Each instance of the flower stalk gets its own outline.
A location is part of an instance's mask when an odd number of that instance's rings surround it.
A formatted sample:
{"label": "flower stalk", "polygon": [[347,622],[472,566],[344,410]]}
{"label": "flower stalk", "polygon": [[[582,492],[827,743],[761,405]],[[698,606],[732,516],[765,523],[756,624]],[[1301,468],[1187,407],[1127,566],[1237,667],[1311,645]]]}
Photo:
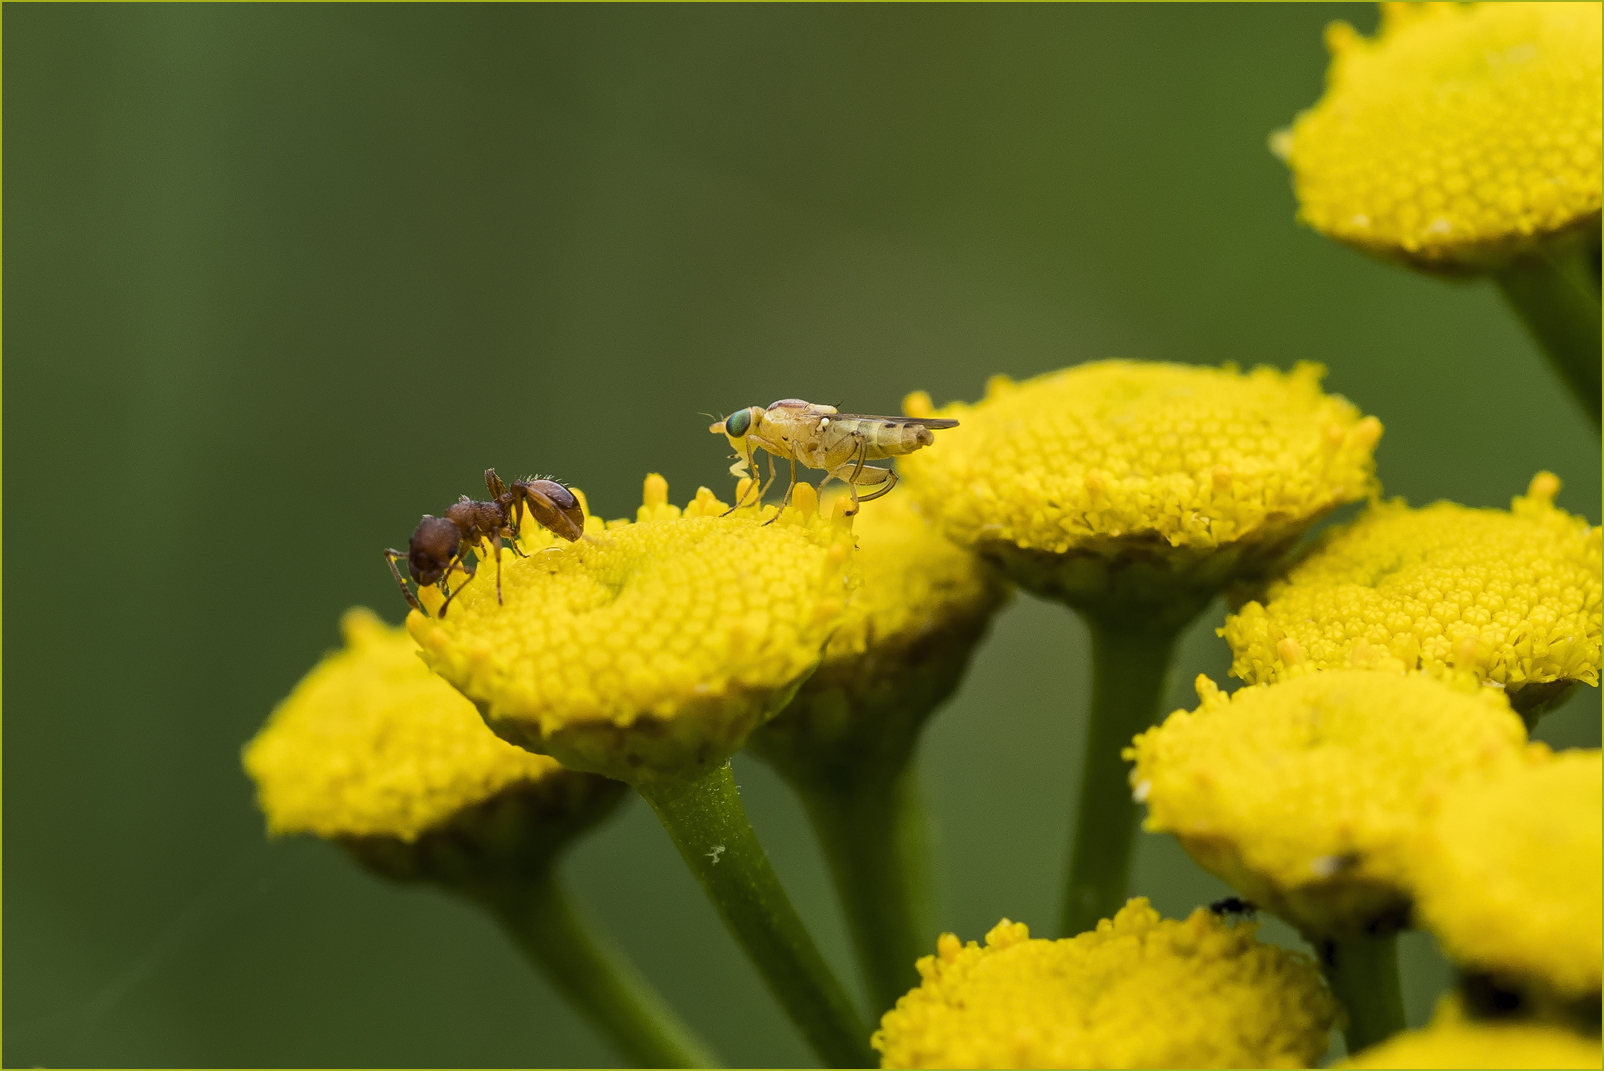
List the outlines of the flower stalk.
{"label": "flower stalk", "polygon": [[1502,296],[1543,351],[1557,373],[1577,399],[1597,432],[1601,421],[1601,305],[1599,286],[1588,263],[1589,251],[1585,242],[1573,240],[1554,244],[1533,255],[1519,258],[1493,274]]}
{"label": "flower stalk", "polygon": [[639,974],[612,946],[587,926],[552,866],[541,867],[533,872],[465,889],[492,912],[523,954],[632,1066],[685,1068],[722,1066]]}
{"label": "flower stalk", "polygon": [[867,1043],[869,1034],[842,988],[811,939],[773,871],[740,802],[729,763],[691,780],[647,779],[636,786],[658,816],[688,866],[783,1008],[818,1054],[833,1067],[866,1067],[875,1064]]}
{"label": "flower stalk", "polygon": [[1060,931],[1067,938],[1095,928],[1100,919],[1111,918],[1124,905],[1139,811],[1121,754],[1135,736],[1153,724],[1160,713],[1176,641],[1183,625],[1164,618],[1143,622],[1112,619],[1086,614],[1092,637],[1092,692],[1088,730]]}
{"label": "flower stalk", "polygon": [[824,784],[793,781],[817,834],[850,931],[872,1008],[877,1014],[893,1007],[898,998],[920,983],[915,965],[935,933],[929,894],[933,882],[929,867],[925,815],[912,762],[906,762],[898,769],[863,768],[846,771],[845,776]]}
{"label": "flower stalk", "polygon": [[1322,970],[1333,992],[1345,1007],[1348,1017],[1344,1030],[1344,1037],[1349,1055],[1353,1055],[1392,1036],[1406,1028],[1398,965],[1396,931],[1381,936],[1366,935],[1324,940],[1317,943]]}

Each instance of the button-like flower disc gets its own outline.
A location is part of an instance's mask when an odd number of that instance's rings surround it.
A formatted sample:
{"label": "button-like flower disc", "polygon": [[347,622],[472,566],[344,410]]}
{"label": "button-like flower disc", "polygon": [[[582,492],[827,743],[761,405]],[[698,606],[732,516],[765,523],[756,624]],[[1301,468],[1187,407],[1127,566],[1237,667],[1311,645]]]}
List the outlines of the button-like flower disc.
{"label": "button-like flower disc", "polygon": [[1382,665],[1443,675],[1458,671],[1506,689],[1518,709],[1529,710],[1578,681],[1598,684],[1601,632],[1600,530],[1552,505],[1560,482],[1549,473],[1539,473],[1526,496],[1514,499],[1511,511],[1471,509],[1443,501],[1416,511],[1399,500],[1377,505],[1352,524],[1323,536],[1319,545],[1284,578],[1270,585],[1264,600],[1246,603],[1221,630],[1234,651],[1232,674],[1254,684],[1275,681],[1311,669]]}
{"label": "button-like flower disc", "polygon": [[1596,1016],[1604,947],[1604,850],[1601,846],[1601,816],[1604,812],[1604,771],[1599,750],[1561,753],[1545,763],[1513,771],[1490,783],[1471,786],[1447,795],[1437,818],[1426,828],[1412,870],[1419,920],[1436,934],[1445,952],[1463,967],[1490,974],[1506,984],[1572,998],[1592,995]]}
{"label": "button-like flower disc", "polygon": [[886,1013],[872,1042],[886,1067],[1309,1067],[1325,1050],[1337,1009],[1313,964],[1304,956],[1257,941],[1255,924],[1228,925],[1201,907],[1184,921],[1164,920],[1140,897],[1092,931],[1068,940],[1030,939],[1026,925],[1004,920],[987,935],[985,948],[944,933],[935,954],[917,963],[923,982]]}
{"label": "button-like flower disc", "polygon": [[704,489],[684,512],[667,504],[667,484],[653,475],[637,522],[611,522],[577,542],[502,562],[503,604],[485,576],[490,562],[440,619],[413,613],[407,622],[429,665],[476,703],[487,723],[502,737],[571,766],[634,782],[653,777],[692,777],[723,763],[754,727],[776,713],[815,665],[850,595],[850,522],[821,520],[814,511],[789,510],[776,523],[764,525],[753,507],[723,517],[726,507]]}
{"label": "button-like flower disc", "polygon": [[[865,506],[854,521],[860,582],[841,624],[831,636],[820,665],[783,713],[765,726],[754,746],[777,763],[798,752],[820,749],[832,755],[841,747],[910,748],[919,723],[956,687],[973,648],[1007,595],[1007,586],[992,566],[946,539],[924,519],[911,496],[893,495]],[[803,504],[812,501],[809,487]]]}
{"label": "button-like flower disc", "polygon": [[1494,267],[1545,238],[1582,227],[1598,228],[1601,199],[1601,52],[1601,9],[1598,3],[1384,4],[1381,32],[1367,40],[1342,22],[1326,31],[1332,58],[1324,97],[1271,142],[1291,167],[1302,220],[1327,235],[1375,253],[1425,266],[1464,270]]}
{"label": "button-like flower disc", "polygon": [[390,838],[409,843],[458,823],[500,798],[543,796],[564,797],[576,791],[618,800],[619,791],[593,776],[563,769],[555,761],[509,745],[485,729],[472,704],[420,661],[416,644],[403,630],[388,627],[366,609],[350,610],[341,621],[347,647],[326,657],[285,699],[244,751],[244,767],[257,784],[259,803],[274,834],[306,833],[337,840]]}
{"label": "button-like flower disc", "polygon": [[[1370,493],[1380,424],[1345,400],[1320,391],[1321,368],[1304,363],[1288,374],[1267,367],[1251,371],[1117,360],[1085,364],[1017,384],[995,376],[982,402],[947,406],[938,415],[961,420],[933,447],[899,460],[912,488],[951,539],[1000,561],[1020,584],[1072,603],[1168,601],[1177,585],[1205,599],[1253,560],[1272,558],[1329,509]],[[913,416],[933,415],[928,395],[914,394],[904,404]]]}
{"label": "button-like flower disc", "polygon": [[1194,712],[1179,711],[1138,737],[1125,756],[1136,764],[1131,777],[1136,798],[1148,804],[1147,831],[1173,833],[1194,859],[1256,903],[1291,921],[1310,936],[1342,937],[1382,922],[1401,923],[1408,910],[1408,892],[1401,877],[1407,854],[1435,794],[1459,781],[1491,774],[1526,761],[1525,730],[1502,696],[1494,690],[1461,691],[1427,677],[1379,671],[1347,670],[1305,675],[1276,685],[1243,688],[1228,697],[1203,676],[1197,680],[1201,706]]}
{"label": "button-like flower disc", "polygon": [[1470,1022],[1451,1006],[1453,1001],[1441,1001],[1433,1021],[1422,1030],[1406,1031],[1334,1065],[1340,1068],[1460,1069],[1469,1068],[1599,1068],[1604,1057],[1597,1034],[1587,1038],[1560,1027],[1531,1022],[1509,1021]]}

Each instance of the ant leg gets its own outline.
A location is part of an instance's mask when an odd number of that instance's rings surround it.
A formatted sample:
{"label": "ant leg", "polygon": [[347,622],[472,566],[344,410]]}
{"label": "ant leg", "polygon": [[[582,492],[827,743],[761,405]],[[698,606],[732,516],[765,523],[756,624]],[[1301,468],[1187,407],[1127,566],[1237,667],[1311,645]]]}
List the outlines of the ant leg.
{"label": "ant leg", "polygon": [[528,556],[521,548],[518,541],[521,534],[515,525],[503,529],[501,536],[508,540],[507,545],[519,559]]}
{"label": "ant leg", "polygon": [[384,555],[388,566],[409,606],[427,616],[427,612],[406,584],[395,564],[396,560],[406,558],[407,554],[391,549],[386,549]]}
{"label": "ant leg", "polygon": [[502,546],[500,534],[494,534],[488,539],[495,553],[496,567],[496,585],[498,606],[503,604],[501,578],[501,552]]}
{"label": "ant leg", "polygon": [[454,591],[450,590],[446,583],[450,571],[449,567],[446,576],[442,577],[441,586],[446,592],[447,597],[442,605],[438,616],[443,620],[450,603],[467,585],[476,575],[476,568],[470,568],[460,557],[453,567],[465,573],[468,578]]}

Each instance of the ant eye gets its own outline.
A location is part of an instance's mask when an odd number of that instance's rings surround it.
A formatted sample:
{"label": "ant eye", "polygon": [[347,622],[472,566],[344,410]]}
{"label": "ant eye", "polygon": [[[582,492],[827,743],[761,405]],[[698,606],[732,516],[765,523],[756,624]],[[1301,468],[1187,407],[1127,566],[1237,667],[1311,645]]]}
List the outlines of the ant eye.
{"label": "ant eye", "polygon": [[744,436],[750,428],[752,418],[750,409],[742,409],[729,417],[725,422],[726,433],[733,437],[738,438]]}

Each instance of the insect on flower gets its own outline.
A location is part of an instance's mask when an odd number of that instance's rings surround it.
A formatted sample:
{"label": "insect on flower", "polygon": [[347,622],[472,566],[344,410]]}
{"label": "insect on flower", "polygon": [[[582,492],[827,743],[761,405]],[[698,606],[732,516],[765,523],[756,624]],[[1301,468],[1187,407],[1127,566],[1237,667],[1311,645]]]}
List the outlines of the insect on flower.
{"label": "insect on flower", "polygon": [[[757,448],[765,450],[769,455],[769,481],[758,489],[758,502],[775,478],[774,457],[791,461],[791,481],[780,507],[787,503],[796,484],[796,463],[828,472],[819,490],[833,478],[844,480],[852,496],[851,513],[856,513],[860,503],[881,497],[894,487],[898,478],[892,469],[866,465],[867,461],[909,454],[934,442],[933,431],[957,427],[957,421],[838,413],[834,407],[784,398],[767,407],[749,406],[710,426],[710,433],[724,434],[738,452],[739,461],[729,469],[736,476],[749,476]],[[858,486],[876,487],[873,491],[860,497]]]}
{"label": "insect on flower", "polygon": [[1250,919],[1254,917],[1258,909],[1254,903],[1235,896],[1229,896],[1213,902],[1209,905],[1209,909],[1214,915],[1229,918],[1243,918]]}
{"label": "insect on flower", "polygon": [[471,581],[477,570],[465,561],[466,552],[488,540],[494,550],[497,564],[497,600],[501,602],[500,554],[503,537],[509,540],[514,553],[523,556],[516,542],[525,509],[538,524],[571,542],[583,534],[584,514],[574,493],[558,482],[542,479],[514,480],[509,490],[492,467],[484,473],[490,501],[475,501],[461,495],[442,518],[425,514],[411,536],[407,552],[385,549],[384,557],[410,607],[427,613],[396,568],[396,560],[405,558],[412,581],[420,587],[434,583],[446,597],[438,615],[443,618],[454,594],[448,583],[452,571],[461,571]]}

